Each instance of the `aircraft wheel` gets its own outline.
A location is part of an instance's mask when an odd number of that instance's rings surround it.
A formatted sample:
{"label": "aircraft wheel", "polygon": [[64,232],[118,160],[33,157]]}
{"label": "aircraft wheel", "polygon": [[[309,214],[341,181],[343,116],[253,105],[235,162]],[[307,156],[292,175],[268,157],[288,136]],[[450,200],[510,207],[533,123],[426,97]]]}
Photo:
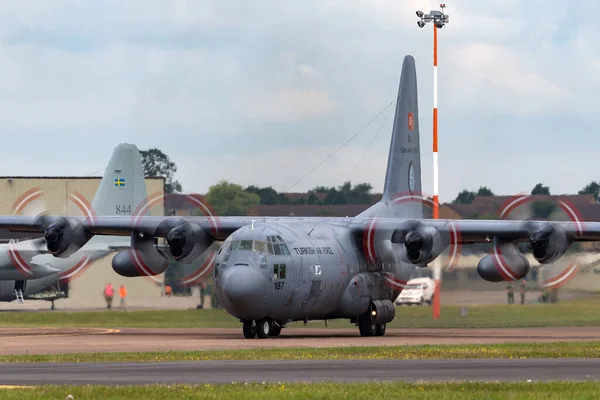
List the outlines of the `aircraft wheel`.
{"label": "aircraft wheel", "polygon": [[248,339],[252,339],[256,337],[256,330],[252,323],[253,322],[244,322],[243,325],[243,333],[245,338]]}
{"label": "aircraft wheel", "polygon": [[370,313],[367,313],[359,317],[359,329],[360,335],[364,337],[371,336],[375,336],[376,330],[376,326],[377,325],[372,322],[372,317]]}
{"label": "aircraft wheel", "polygon": [[386,328],[386,324],[384,323],[380,324],[376,324],[376,329],[375,336],[384,336],[385,334]]}
{"label": "aircraft wheel", "polygon": [[271,324],[269,320],[267,319],[263,319],[259,321],[257,321],[256,330],[256,331],[258,338],[268,338],[270,334],[271,330]]}
{"label": "aircraft wheel", "polygon": [[280,326],[276,326],[274,325],[271,327],[270,336],[279,336],[282,328]]}

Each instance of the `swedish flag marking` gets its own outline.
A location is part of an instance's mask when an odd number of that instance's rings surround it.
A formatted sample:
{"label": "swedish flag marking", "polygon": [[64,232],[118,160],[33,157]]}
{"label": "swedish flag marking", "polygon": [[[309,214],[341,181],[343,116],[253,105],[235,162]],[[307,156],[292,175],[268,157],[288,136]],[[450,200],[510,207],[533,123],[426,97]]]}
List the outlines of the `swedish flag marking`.
{"label": "swedish flag marking", "polygon": [[125,179],[121,178],[116,178],[114,181],[115,187],[120,187],[125,186]]}

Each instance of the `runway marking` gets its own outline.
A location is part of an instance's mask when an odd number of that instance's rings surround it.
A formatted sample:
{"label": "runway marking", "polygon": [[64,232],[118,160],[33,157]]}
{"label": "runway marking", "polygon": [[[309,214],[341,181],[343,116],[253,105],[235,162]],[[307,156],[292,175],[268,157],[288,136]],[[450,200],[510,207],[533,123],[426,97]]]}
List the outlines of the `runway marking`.
{"label": "runway marking", "polygon": [[[7,338],[20,338],[43,337],[50,337],[73,336],[96,335],[119,333],[122,331],[119,329],[104,329],[93,332],[95,331],[89,332],[76,332],[54,333],[50,333],[46,334],[42,333],[40,334],[24,335],[6,336],[2,336],[0,333],[0,338],[6,339]],[[93,330],[98,328],[88,328],[89,330]],[[84,328],[76,328],[79,329],[86,329]]]}

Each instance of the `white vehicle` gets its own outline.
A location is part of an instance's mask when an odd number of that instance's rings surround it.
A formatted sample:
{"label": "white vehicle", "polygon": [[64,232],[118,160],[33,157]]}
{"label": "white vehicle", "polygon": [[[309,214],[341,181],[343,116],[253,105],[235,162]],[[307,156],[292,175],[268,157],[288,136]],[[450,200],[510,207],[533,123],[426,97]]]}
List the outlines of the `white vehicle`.
{"label": "white vehicle", "polygon": [[396,305],[401,305],[405,304],[410,305],[415,304],[422,305],[425,303],[431,305],[433,297],[435,283],[433,279],[425,277],[410,280],[400,294],[396,300]]}

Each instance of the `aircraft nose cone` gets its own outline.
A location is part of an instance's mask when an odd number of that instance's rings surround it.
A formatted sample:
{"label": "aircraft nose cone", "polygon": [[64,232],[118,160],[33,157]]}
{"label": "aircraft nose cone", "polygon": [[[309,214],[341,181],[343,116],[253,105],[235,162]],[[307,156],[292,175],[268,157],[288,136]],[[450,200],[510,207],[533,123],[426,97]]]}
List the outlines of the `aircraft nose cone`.
{"label": "aircraft nose cone", "polygon": [[221,279],[223,295],[231,310],[228,310],[234,315],[244,319],[259,319],[265,316],[266,308],[265,290],[267,281],[260,271],[251,266],[241,265],[234,265],[224,271]]}

